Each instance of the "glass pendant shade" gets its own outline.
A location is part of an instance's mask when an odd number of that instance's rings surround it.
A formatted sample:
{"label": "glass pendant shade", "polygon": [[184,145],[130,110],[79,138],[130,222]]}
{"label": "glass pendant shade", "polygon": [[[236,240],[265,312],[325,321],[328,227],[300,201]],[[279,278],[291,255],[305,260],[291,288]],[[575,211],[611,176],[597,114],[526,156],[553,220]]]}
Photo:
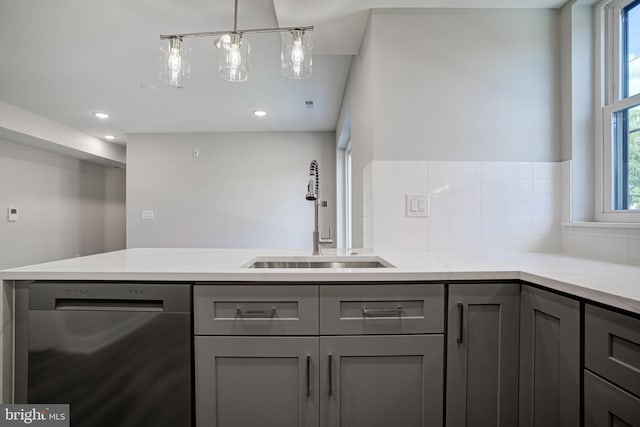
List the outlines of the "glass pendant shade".
{"label": "glass pendant shade", "polygon": [[311,53],[312,47],[312,43],[309,36],[305,36],[305,31],[294,30],[289,33],[284,33],[283,38],[281,58],[281,73],[286,77],[293,79],[304,79],[309,78],[312,74],[312,57]]}
{"label": "glass pendant shade", "polygon": [[184,87],[190,79],[191,58],[191,49],[182,47],[182,42],[180,38],[176,37],[169,38],[169,44],[165,48],[161,47],[160,52],[160,72],[159,77],[162,82],[170,86],[179,88]]}
{"label": "glass pendant shade", "polygon": [[222,36],[216,44],[219,50],[219,64],[218,69],[220,77],[225,81],[234,82],[239,82],[246,81],[249,76],[249,53],[250,49],[249,42],[241,37],[241,33],[233,33]]}

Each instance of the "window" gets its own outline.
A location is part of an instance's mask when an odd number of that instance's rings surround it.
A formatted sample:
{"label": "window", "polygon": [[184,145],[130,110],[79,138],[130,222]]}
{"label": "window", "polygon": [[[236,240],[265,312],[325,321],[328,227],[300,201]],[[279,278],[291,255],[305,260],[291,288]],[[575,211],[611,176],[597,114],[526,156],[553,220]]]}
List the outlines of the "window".
{"label": "window", "polygon": [[352,192],[352,160],[351,145],[350,142],[345,150],[345,226],[345,248],[352,248],[353,246],[352,235],[353,237],[352,228],[352,205],[353,201]]}
{"label": "window", "polygon": [[619,0],[609,3],[606,8],[605,36],[606,40],[604,56],[606,65],[605,80],[606,93],[603,108],[603,178],[602,211],[599,219],[621,221],[640,221],[640,0]]}

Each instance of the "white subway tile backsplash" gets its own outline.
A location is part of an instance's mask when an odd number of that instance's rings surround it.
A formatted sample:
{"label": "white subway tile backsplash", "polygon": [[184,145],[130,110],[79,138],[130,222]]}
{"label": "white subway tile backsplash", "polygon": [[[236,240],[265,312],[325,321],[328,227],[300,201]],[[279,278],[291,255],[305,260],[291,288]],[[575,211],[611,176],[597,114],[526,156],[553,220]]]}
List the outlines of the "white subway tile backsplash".
{"label": "white subway tile backsplash", "polygon": [[628,264],[634,265],[636,266],[640,266],[640,230],[637,229],[628,235]]}
{"label": "white subway tile backsplash", "polygon": [[436,198],[432,197],[430,200],[430,217],[442,217],[446,218],[452,215],[476,215],[480,212],[481,200],[479,196],[463,198]]}
{"label": "white subway tile backsplash", "polygon": [[531,235],[533,232],[533,216],[508,216],[507,219],[507,228],[508,234],[513,235]]}
{"label": "white subway tile backsplash", "polygon": [[449,178],[445,184],[440,186],[428,186],[428,189],[433,198],[460,198],[479,197],[481,194],[481,186],[478,180],[461,180],[453,178]]}
{"label": "white subway tile backsplash", "polygon": [[558,163],[533,163],[533,181],[553,181],[558,182],[561,178],[561,165]]}
{"label": "white subway tile backsplash", "polygon": [[533,216],[549,216],[557,220],[561,217],[561,202],[554,199],[539,199],[533,201]]}
{"label": "white subway tile backsplash", "polygon": [[502,179],[494,178],[486,179],[482,178],[480,182],[481,186],[481,192],[483,197],[492,197],[504,199],[507,199],[509,194],[510,188],[511,186],[509,181],[503,178]]}
{"label": "white subway tile backsplash", "polygon": [[372,167],[373,163],[368,163],[363,169],[363,183],[370,183],[372,180]]}
{"label": "white subway tile backsplash", "polygon": [[605,223],[595,226],[591,224],[587,226],[579,224],[570,224],[561,226],[562,242],[562,252],[569,255],[618,263],[640,266],[640,228],[628,227],[608,227]]}
{"label": "white subway tile backsplash", "polygon": [[558,221],[557,217],[547,216],[533,216],[533,234],[540,234],[544,235],[551,234],[559,235],[561,231],[560,228],[560,224]]}
{"label": "white subway tile backsplash", "polygon": [[509,162],[509,174],[506,179],[514,180],[531,181],[533,180],[533,163],[517,162]]}
{"label": "white subway tile backsplash", "polygon": [[374,248],[383,248],[388,251],[419,251],[423,252],[427,251],[427,239],[426,239],[428,228],[426,218],[380,218],[375,221],[373,229],[373,242]]}
{"label": "white subway tile backsplash", "polygon": [[388,192],[390,193],[379,194],[376,190],[376,194],[373,200],[373,216],[377,218],[404,217],[406,212],[405,191],[398,191],[394,193]]}
{"label": "white subway tile backsplash", "polygon": [[510,176],[512,170],[511,163],[507,162],[479,162],[480,172],[480,179],[484,182],[490,181],[492,180],[505,181],[505,178]]}
{"label": "white subway tile backsplash", "polygon": [[561,252],[569,255],[606,261],[640,266],[640,228],[628,227],[609,227],[605,224],[584,226],[579,224],[571,224],[572,219],[571,192],[572,162],[568,160],[560,163],[561,188],[559,193],[555,195],[561,211],[561,221],[568,224],[561,227]]}
{"label": "white subway tile backsplash", "polygon": [[628,257],[628,242],[626,230],[614,229],[575,228],[570,227],[563,230],[562,243],[562,252],[575,256],[617,263],[627,263]]}
{"label": "white subway tile backsplash", "polygon": [[[371,165],[371,237],[367,240],[375,250],[481,251],[487,250],[514,251],[559,251],[561,246],[561,235],[559,229],[562,194],[560,190],[563,169],[559,163],[488,162],[460,162],[436,161],[424,162],[374,161]],[[426,218],[405,218],[405,194],[428,192],[430,199],[430,216]]]}
{"label": "white subway tile backsplash", "polygon": [[557,180],[555,183],[551,181],[533,181],[533,200],[547,200],[554,199],[557,185]]}
{"label": "white subway tile backsplash", "polygon": [[508,230],[506,226],[509,217],[503,214],[503,215],[488,216],[482,215],[481,220],[481,234],[484,236],[500,236],[508,234]]}
{"label": "white subway tile backsplash", "polygon": [[432,252],[447,252],[454,251],[473,252],[481,250],[481,230],[479,217],[459,216],[455,216],[436,218],[429,218],[428,227],[428,250]]}
{"label": "white subway tile backsplash", "polygon": [[509,203],[507,199],[494,194],[488,195],[482,195],[480,202],[480,208],[479,212],[482,217],[502,216],[500,215],[506,216],[508,211]]}
{"label": "white subway tile backsplash", "polygon": [[516,180],[508,181],[508,198],[514,200],[531,200],[533,197],[533,182],[529,180],[530,181]]}
{"label": "white subway tile backsplash", "polygon": [[534,233],[533,237],[534,238],[530,240],[530,244],[527,251],[532,252],[558,252],[561,245],[561,237],[560,233],[550,233],[536,234]]}
{"label": "white subway tile backsplash", "polygon": [[533,215],[534,211],[534,204],[532,199],[523,199],[521,200],[511,199],[507,201],[508,207],[507,214],[511,216],[520,216]]}
{"label": "white subway tile backsplash", "polygon": [[560,185],[561,189],[559,197],[561,198],[561,218],[562,222],[568,222],[572,220],[571,207],[571,160],[562,162],[560,166],[561,172],[561,181]]}

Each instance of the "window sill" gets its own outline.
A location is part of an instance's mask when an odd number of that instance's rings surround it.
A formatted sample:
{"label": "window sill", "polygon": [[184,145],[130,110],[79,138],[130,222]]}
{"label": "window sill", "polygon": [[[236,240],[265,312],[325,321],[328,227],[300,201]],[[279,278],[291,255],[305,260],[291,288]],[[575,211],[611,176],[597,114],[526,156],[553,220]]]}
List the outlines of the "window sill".
{"label": "window sill", "polygon": [[635,223],[609,222],[596,222],[598,221],[588,222],[577,221],[575,222],[561,222],[561,227],[587,228],[622,229],[640,229],[640,223],[635,222]]}

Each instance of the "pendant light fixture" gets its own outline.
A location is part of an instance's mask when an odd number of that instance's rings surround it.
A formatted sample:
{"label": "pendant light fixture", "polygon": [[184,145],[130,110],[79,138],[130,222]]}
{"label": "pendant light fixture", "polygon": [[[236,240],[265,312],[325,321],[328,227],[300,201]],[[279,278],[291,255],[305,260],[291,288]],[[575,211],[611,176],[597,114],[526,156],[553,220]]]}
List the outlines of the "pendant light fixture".
{"label": "pendant light fixture", "polygon": [[294,30],[288,34],[284,34],[283,38],[281,58],[281,71],[284,76],[293,79],[305,79],[311,76],[312,72],[312,61],[311,52],[312,46],[309,37],[304,38],[306,32],[299,30]]}
{"label": "pendant light fixture", "polygon": [[224,80],[231,82],[238,82],[247,81],[249,74],[249,43],[246,39],[242,38],[242,34],[235,32],[221,36],[216,45],[219,50],[219,64],[218,69],[220,77]]}
{"label": "pendant light fixture", "polygon": [[250,49],[249,42],[243,36],[244,34],[277,32],[284,33],[282,42],[281,63],[281,73],[285,76],[292,79],[304,79],[310,77],[312,73],[311,42],[306,32],[313,30],[313,26],[265,28],[238,30],[237,25],[238,0],[235,1],[233,30],[165,35],[160,35],[160,40],[169,42],[168,46],[161,48],[161,67],[160,78],[164,83],[177,88],[184,87],[190,78],[191,67],[190,60],[191,50],[183,46],[183,39],[194,37],[218,37],[214,45],[218,50],[218,74],[223,80],[231,82],[239,82],[246,81],[249,76],[249,57]]}
{"label": "pendant light fixture", "polygon": [[178,88],[184,87],[186,83],[190,78],[190,58],[191,48],[182,48],[182,39],[178,36],[173,36],[169,38],[169,44],[164,50],[161,46],[160,53],[160,63],[161,69],[159,77],[162,82],[170,86]]}

